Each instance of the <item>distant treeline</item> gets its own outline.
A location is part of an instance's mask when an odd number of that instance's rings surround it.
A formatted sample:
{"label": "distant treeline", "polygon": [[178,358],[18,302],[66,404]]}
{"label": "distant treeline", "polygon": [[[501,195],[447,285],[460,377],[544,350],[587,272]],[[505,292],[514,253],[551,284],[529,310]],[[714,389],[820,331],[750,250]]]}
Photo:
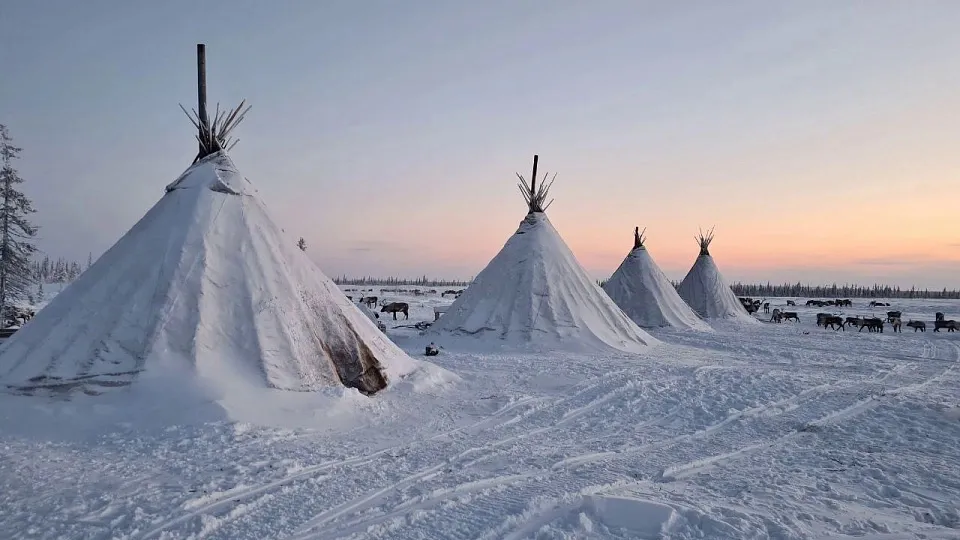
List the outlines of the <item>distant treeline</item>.
{"label": "distant treeline", "polygon": [[877,298],[960,299],[960,290],[940,290],[918,289],[914,287],[907,289],[876,284],[872,286],[850,285],[805,285],[800,283],[776,285],[770,284],[745,284],[737,282],[730,285],[737,296],[764,297],[841,298]]}
{"label": "distant treeline", "polygon": [[424,276],[418,278],[412,279],[392,277],[383,278],[373,277],[350,277],[343,275],[334,278],[334,282],[339,285],[372,285],[395,286],[421,286],[426,287],[449,286],[464,287],[469,285],[470,281],[458,280],[450,280],[431,278]]}
{"label": "distant treeline", "polygon": [[[31,262],[31,270],[34,282],[39,283],[69,283],[76,279],[82,272],[85,268],[77,261],[71,261],[61,257],[54,260],[46,256],[41,260],[35,260]],[[93,263],[88,257],[87,268]]]}
{"label": "distant treeline", "polygon": [[[841,298],[893,298],[916,299],[960,299],[960,290],[949,290],[945,288],[941,290],[917,289],[913,286],[909,289],[876,284],[872,286],[850,285],[806,285],[801,283],[776,285],[772,284],[745,284],[737,282],[730,285],[736,296],[753,297],[775,297],[820,298],[834,299]],[[675,288],[679,287],[680,281],[671,281]],[[602,286],[607,280],[598,280],[598,285]]]}

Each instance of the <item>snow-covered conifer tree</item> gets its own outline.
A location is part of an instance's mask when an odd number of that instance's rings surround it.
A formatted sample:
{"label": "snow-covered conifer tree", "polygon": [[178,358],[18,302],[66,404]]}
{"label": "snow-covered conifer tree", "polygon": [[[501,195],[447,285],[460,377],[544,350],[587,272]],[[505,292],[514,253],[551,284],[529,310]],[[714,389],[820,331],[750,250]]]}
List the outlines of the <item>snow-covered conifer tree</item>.
{"label": "snow-covered conifer tree", "polygon": [[27,219],[34,211],[31,202],[17,186],[24,181],[13,166],[13,160],[17,158],[21,149],[13,145],[6,126],[0,124],[0,157],[2,164],[0,171],[0,310],[15,301],[27,297],[32,287],[31,256],[37,251],[32,241],[38,229]]}

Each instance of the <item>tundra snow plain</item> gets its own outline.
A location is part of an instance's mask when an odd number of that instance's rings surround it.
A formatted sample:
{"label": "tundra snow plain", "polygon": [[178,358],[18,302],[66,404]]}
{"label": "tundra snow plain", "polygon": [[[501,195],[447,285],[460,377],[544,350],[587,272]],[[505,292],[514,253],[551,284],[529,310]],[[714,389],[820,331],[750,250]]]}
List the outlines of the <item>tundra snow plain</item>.
{"label": "tundra snow plain", "polygon": [[[716,325],[717,333],[651,330],[664,344],[645,353],[518,355],[460,353],[445,349],[432,361],[462,377],[460,382],[426,392],[388,392],[371,399],[346,391],[327,420],[311,428],[280,428],[219,421],[167,426],[150,422],[114,425],[107,431],[48,429],[37,422],[47,410],[72,406],[3,395],[0,401],[0,537],[57,539],[470,538],[727,538],[959,538],[960,527],[960,333],[835,331],[816,328],[815,313],[832,309],[799,306],[800,324]],[[412,355],[422,355],[423,338],[405,324],[433,319],[433,307],[451,302],[436,295],[409,297],[374,290],[371,294],[411,303],[410,321],[382,317],[391,336]],[[960,319],[960,302],[892,300],[891,308],[871,308],[857,298],[843,315],[882,315],[888,309],[904,310],[904,317],[932,321],[935,310]],[[96,414],[96,408],[80,409],[75,414]]]}

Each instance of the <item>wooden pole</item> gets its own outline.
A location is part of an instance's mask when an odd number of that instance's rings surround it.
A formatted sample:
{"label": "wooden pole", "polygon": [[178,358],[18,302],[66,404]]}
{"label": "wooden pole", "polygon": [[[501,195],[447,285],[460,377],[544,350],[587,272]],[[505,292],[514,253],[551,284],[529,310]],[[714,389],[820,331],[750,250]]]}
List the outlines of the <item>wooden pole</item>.
{"label": "wooden pole", "polygon": [[[203,131],[208,129],[209,122],[207,114],[206,72],[205,67],[205,44],[197,44],[197,58],[198,80],[198,113],[200,122],[201,138],[203,140]],[[201,144],[201,153],[204,150]]]}
{"label": "wooden pole", "polygon": [[536,183],[537,173],[538,159],[538,155],[534,155],[533,164],[533,168],[531,180],[531,197],[536,195]]}

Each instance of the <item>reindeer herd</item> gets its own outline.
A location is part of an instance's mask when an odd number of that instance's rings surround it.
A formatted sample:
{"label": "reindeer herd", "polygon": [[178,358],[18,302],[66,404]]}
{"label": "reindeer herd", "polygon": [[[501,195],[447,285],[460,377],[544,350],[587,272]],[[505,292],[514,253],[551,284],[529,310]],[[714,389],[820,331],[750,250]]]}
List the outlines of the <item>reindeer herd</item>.
{"label": "reindeer herd", "polygon": [[[357,304],[364,305],[371,309],[377,308],[378,304],[381,306],[380,313],[388,313],[393,315],[393,320],[398,320],[397,314],[402,313],[405,319],[409,319],[409,304],[405,302],[390,302],[377,296],[364,296],[364,293],[374,291],[374,289],[361,290],[348,288],[344,290],[345,293],[358,292],[361,294]],[[380,294],[387,293],[410,294],[415,296],[434,295],[439,292],[435,289],[414,289],[395,288],[391,289],[379,289]],[[441,298],[449,295],[457,298],[463,293],[463,289],[457,290],[450,289],[440,293]],[[353,302],[354,296],[348,294],[347,298]]]}
{"label": "reindeer herd", "polygon": [[[834,314],[821,312],[816,315],[817,326],[825,329],[842,330],[855,327],[860,333],[864,328],[871,332],[883,333],[885,325],[889,324],[893,332],[902,334],[902,327],[906,326],[920,332],[925,332],[927,327],[926,322],[918,320],[909,320],[904,324],[902,318],[902,311],[888,311],[885,318],[875,317],[844,317]],[[933,331],[938,332],[942,329],[952,332],[960,330],[960,322],[953,320],[946,320],[943,312],[936,312]],[[781,323],[786,320],[800,322],[798,313],[793,311],[785,311],[778,308],[773,310],[770,322]],[[806,306],[824,307],[829,305],[836,306],[852,306],[850,299],[838,300],[808,300]],[[889,303],[870,301],[869,307],[889,306]],[[788,300],[787,306],[796,306],[796,302]],[[769,308],[769,303],[765,303],[764,308],[766,313]]]}

